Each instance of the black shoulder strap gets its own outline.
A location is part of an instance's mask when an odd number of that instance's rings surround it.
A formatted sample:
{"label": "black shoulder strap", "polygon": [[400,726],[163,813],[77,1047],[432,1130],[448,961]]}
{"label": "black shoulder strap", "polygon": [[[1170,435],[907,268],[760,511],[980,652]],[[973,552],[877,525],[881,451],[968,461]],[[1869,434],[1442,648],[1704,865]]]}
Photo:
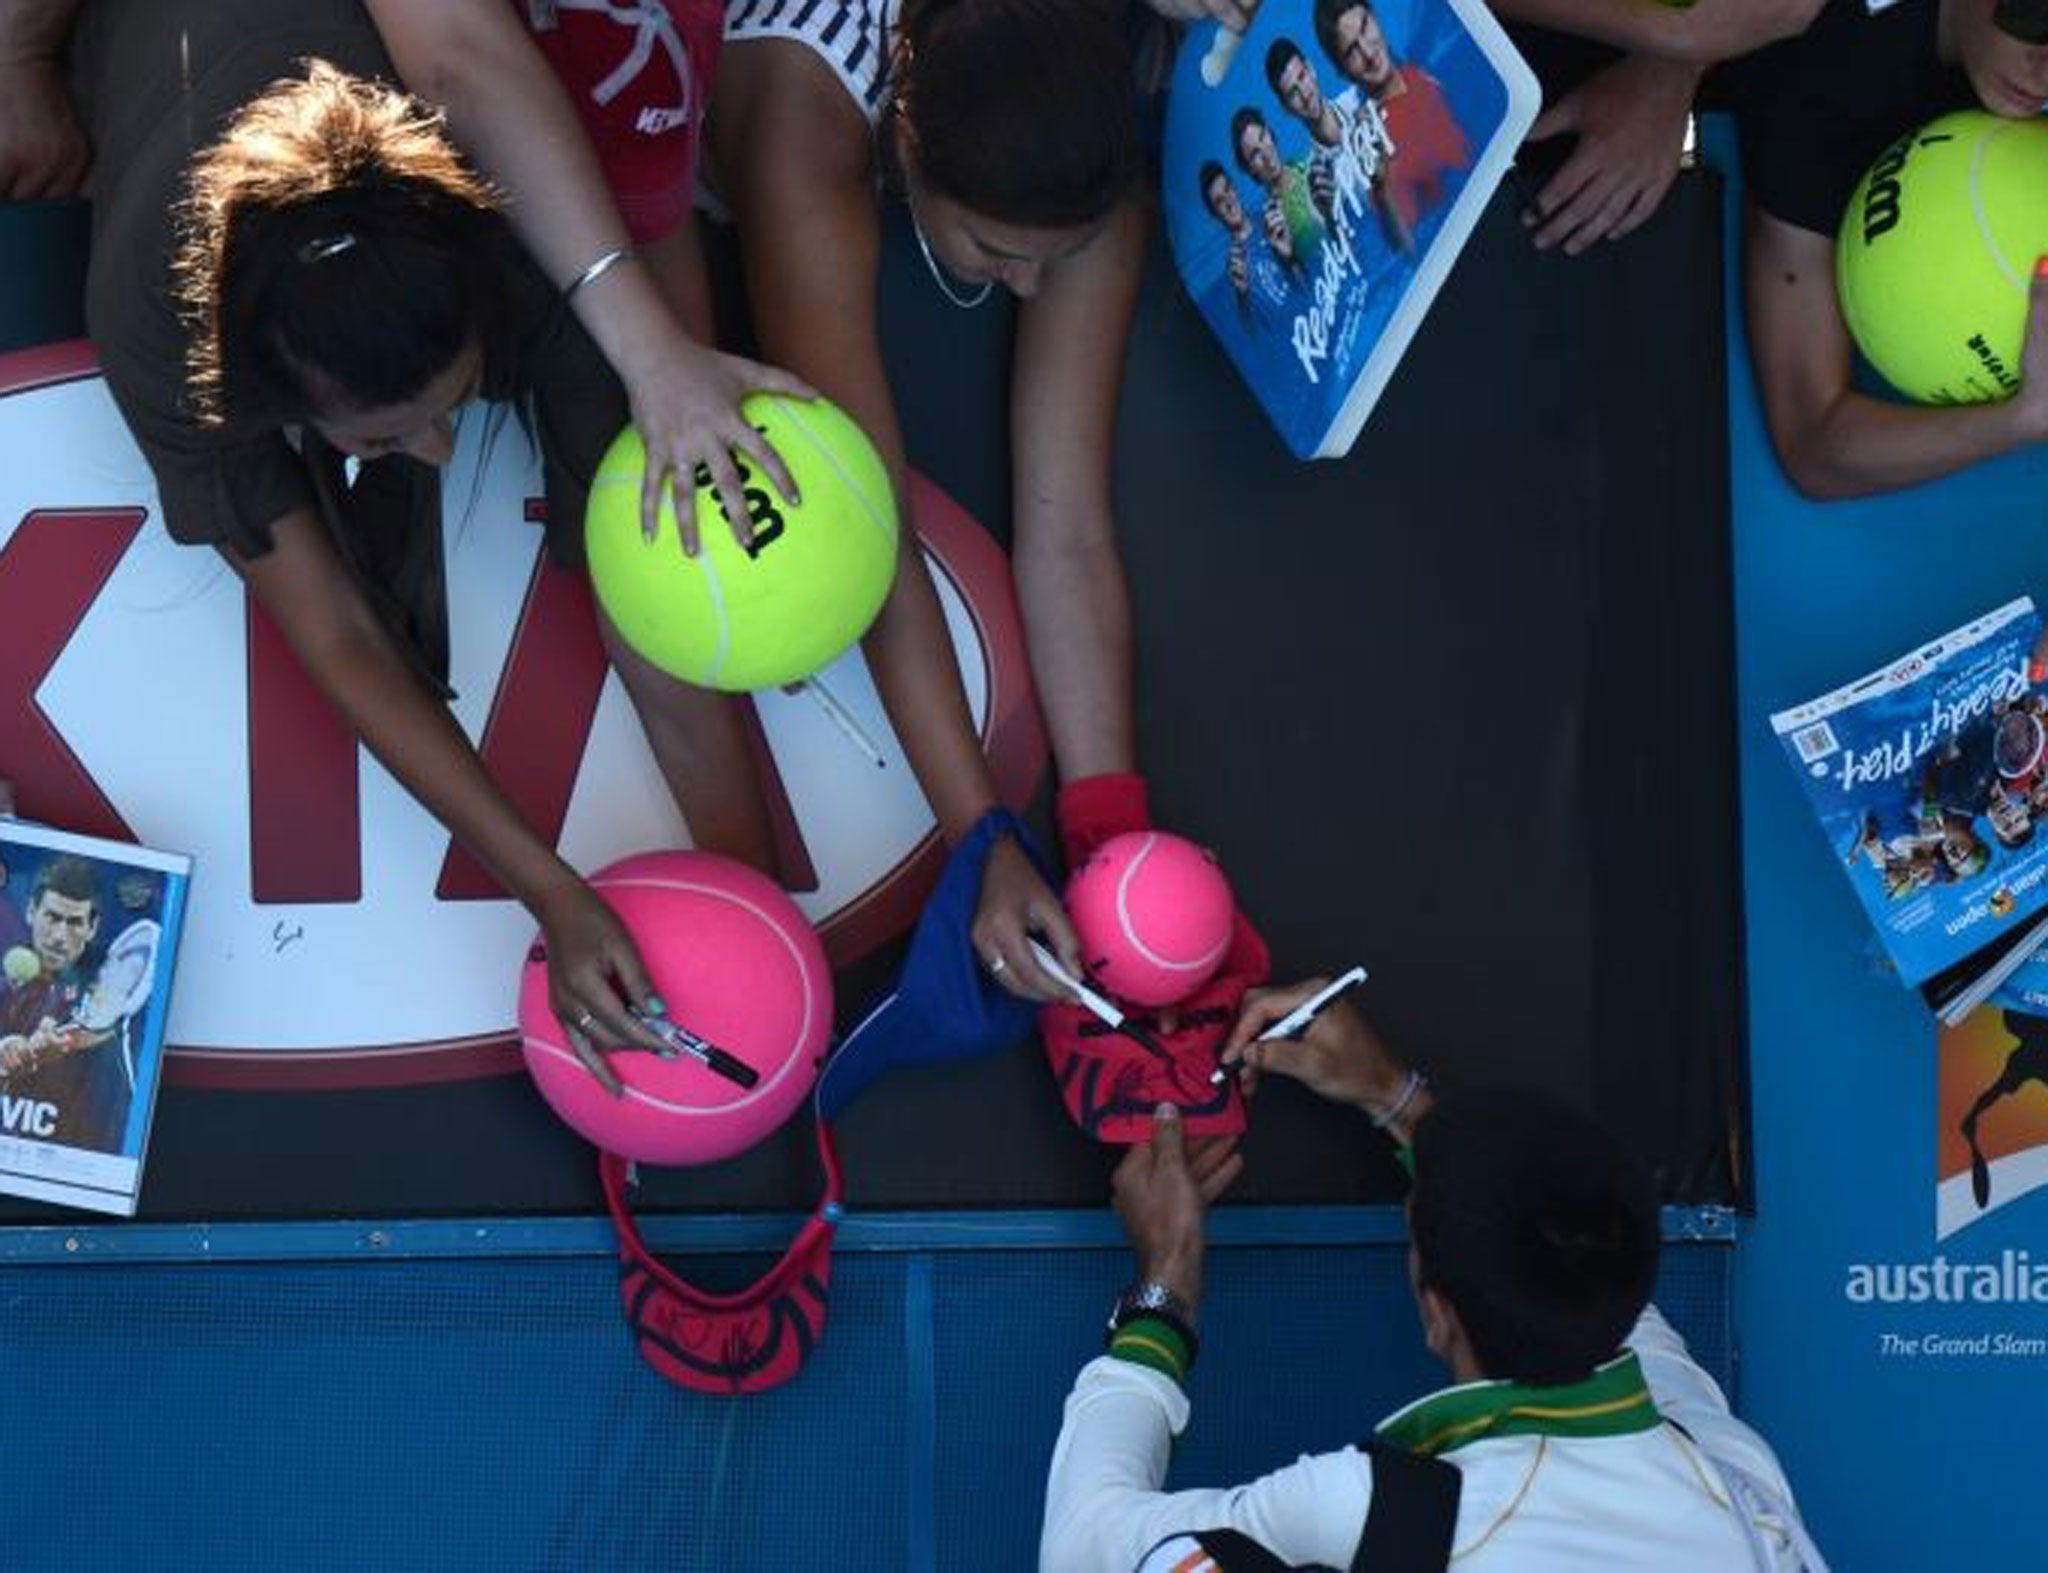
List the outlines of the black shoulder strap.
{"label": "black shoulder strap", "polygon": [[[1375,1440],[1360,1445],[1373,1465],[1373,1492],[1368,1516],[1350,1564],[1351,1573],[1444,1573],[1451,1558],[1463,1475],[1455,1466]],[[1287,1573],[1290,1568],[1266,1548],[1236,1530],[1214,1528],[1188,1538],[1201,1547],[1225,1573]]]}
{"label": "black shoulder strap", "polygon": [[1374,1438],[1361,1446],[1373,1463],[1373,1492],[1367,1520],[1350,1566],[1355,1573],[1443,1573],[1451,1558],[1462,1483],[1461,1471],[1442,1460],[1412,1453]]}
{"label": "black shoulder strap", "polygon": [[1240,1532],[1232,1529],[1203,1530],[1193,1539],[1223,1573],[1304,1573],[1282,1561],[1269,1550]]}

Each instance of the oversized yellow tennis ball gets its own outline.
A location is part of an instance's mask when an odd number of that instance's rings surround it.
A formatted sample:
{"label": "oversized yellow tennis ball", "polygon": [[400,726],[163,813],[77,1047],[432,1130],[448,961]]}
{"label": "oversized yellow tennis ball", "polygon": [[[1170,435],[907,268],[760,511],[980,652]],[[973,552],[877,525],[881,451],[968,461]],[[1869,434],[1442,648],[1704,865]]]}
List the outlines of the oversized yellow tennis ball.
{"label": "oversized yellow tennis ball", "polygon": [[2005,398],[2019,386],[2030,280],[2037,258],[2048,253],[2048,121],[2003,119],[1980,109],[1947,114],[1895,142],[1874,163],[1851,197],[1836,246],[1836,279],[1843,315],[1863,355],[1896,390],[1920,403],[1981,403]]}
{"label": "oversized yellow tennis ball", "polygon": [[757,393],[746,398],[741,411],[783,458],[803,500],[792,506],[748,457],[736,451],[753,528],[752,545],[739,545],[705,467],[692,476],[699,554],[683,554],[671,499],[665,495],[655,539],[644,539],[639,508],[646,454],[637,429],[623,431],[605,456],[591,487],[584,527],[591,582],[604,611],[629,645],[647,661],[689,683],[730,691],[751,691],[800,680],[830,663],[863,635],[883,604],[895,574],[898,526],[887,468],[873,445],[853,419],[831,404]]}

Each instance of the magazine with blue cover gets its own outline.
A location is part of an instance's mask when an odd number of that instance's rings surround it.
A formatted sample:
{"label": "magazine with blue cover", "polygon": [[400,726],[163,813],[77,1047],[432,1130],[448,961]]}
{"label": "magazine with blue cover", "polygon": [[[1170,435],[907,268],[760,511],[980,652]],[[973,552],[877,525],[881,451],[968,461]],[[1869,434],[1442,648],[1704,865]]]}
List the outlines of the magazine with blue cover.
{"label": "magazine with blue cover", "polygon": [[134,1214],[161,1068],[172,978],[190,871],[189,858],[0,817],[0,1191],[123,1216]]}
{"label": "magazine with blue cover", "polygon": [[1541,94],[1532,74],[1480,0],[1264,0],[1243,35],[1210,21],[1191,28],[1182,43],[1168,104],[1162,161],[1163,203],[1175,262],[1190,294],[1297,457],[1339,457],[1350,448],[1536,115]]}
{"label": "magazine with blue cover", "polygon": [[1922,988],[1947,1019],[1955,1019],[2025,959],[2048,899],[2048,738],[2048,700],[2028,676],[2041,621],[2030,599],[2020,598],[1816,700],[1773,715],[1772,726],[1804,782],[1810,803],[1903,981]]}
{"label": "magazine with blue cover", "polygon": [[2015,1011],[2032,1016],[2048,1018],[2048,949],[2036,948],[2030,952],[1990,997],[1990,1004],[1997,1009]]}

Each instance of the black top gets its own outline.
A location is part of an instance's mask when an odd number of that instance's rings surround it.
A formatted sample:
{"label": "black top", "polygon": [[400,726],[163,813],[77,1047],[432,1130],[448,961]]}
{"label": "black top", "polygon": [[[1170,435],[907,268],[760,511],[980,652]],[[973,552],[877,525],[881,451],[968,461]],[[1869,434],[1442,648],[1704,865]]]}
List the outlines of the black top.
{"label": "black top", "polygon": [[[232,418],[214,428],[197,423],[186,377],[191,331],[175,300],[172,266],[190,163],[250,100],[314,56],[361,77],[396,80],[378,34],[357,0],[303,0],[287,8],[262,0],[101,0],[84,10],[71,40],[70,85],[94,144],[93,245],[85,314],[109,389],[155,479],[163,526],[181,544],[212,544],[254,559],[273,548],[272,526],[294,509],[318,512],[378,613],[436,686],[445,687],[448,666],[439,473],[399,454],[366,463],[354,485],[345,482],[343,458],[309,430],[296,445],[274,420]],[[508,365],[486,365],[484,395],[493,400],[525,399],[543,462],[549,547],[559,563],[580,563],[583,512],[590,482],[611,440],[629,419],[625,394],[596,347],[507,230],[500,237],[520,330]]]}
{"label": "black top", "polygon": [[1738,63],[1729,75],[1747,191],[1759,208],[1786,223],[1829,236],[1835,234],[1849,197],[1866,169],[1889,142],[1937,115],[1975,103],[1966,75],[1938,55],[1939,0],[1902,0],[1872,15],[1863,0],[1830,0],[1809,30]]}

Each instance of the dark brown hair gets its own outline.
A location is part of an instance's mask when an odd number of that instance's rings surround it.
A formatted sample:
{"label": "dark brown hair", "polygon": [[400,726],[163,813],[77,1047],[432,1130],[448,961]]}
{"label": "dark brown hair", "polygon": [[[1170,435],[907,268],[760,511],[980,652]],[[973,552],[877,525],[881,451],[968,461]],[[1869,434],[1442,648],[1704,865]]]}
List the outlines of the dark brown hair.
{"label": "dark brown hair", "polygon": [[1363,10],[1370,19],[1377,20],[1377,13],[1370,0],[1316,0],[1313,9],[1313,22],[1317,38],[1323,50],[1333,64],[1341,64],[1336,34],[1336,24],[1341,17],[1353,10]]}
{"label": "dark brown hair", "polygon": [[1601,1126],[1552,1098],[1514,1088],[1471,1089],[1440,1098],[1415,1129],[1410,1225],[1420,1283],[1439,1292],[1454,1308],[1485,1376],[1538,1385],[1580,1381],[1616,1352],[1652,1294],[1658,1265],[1658,1208],[1651,1176]]}
{"label": "dark brown hair", "polygon": [[304,418],[340,400],[359,410],[399,403],[417,394],[474,339],[482,346],[487,369],[505,356],[513,329],[508,287],[508,239],[491,185],[463,163],[436,116],[396,89],[312,60],[304,80],[281,80],[237,112],[220,140],[195,158],[183,210],[182,243],[176,262],[177,292],[192,329],[188,379],[201,420]]}
{"label": "dark brown hair", "polygon": [[907,131],[921,181],[940,196],[998,222],[1036,228],[1061,228],[1091,223],[1107,215],[1132,188],[1142,170],[1131,53],[1120,6],[1097,0],[915,0],[906,6],[892,66],[892,110]]}
{"label": "dark brown hair", "polygon": [[1297,58],[1305,59],[1301,50],[1291,38],[1283,37],[1278,39],[1270,46],[1265,59],[1265,72],[1269,85],[1277,96],[1280,91],[1281,79],[1287,65]]}
{"label": "dark brown hair", "polygon": [[101,904],[98,877],[91,862],[76,855],[64,854],[51,859],[42,866],[32,884],[27,907],[32,911],[45,895],[53,893],[70,901],[90,901],[97,919]]}

